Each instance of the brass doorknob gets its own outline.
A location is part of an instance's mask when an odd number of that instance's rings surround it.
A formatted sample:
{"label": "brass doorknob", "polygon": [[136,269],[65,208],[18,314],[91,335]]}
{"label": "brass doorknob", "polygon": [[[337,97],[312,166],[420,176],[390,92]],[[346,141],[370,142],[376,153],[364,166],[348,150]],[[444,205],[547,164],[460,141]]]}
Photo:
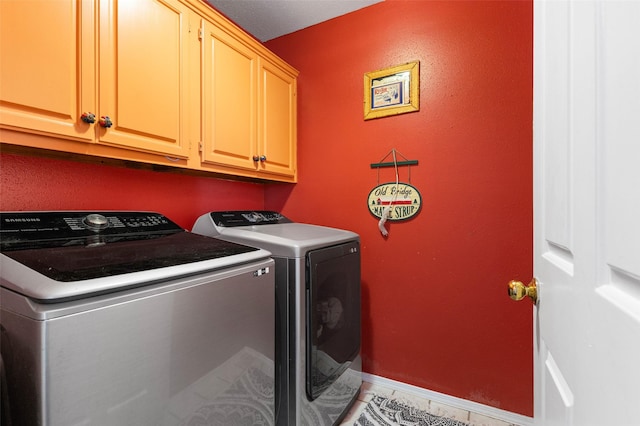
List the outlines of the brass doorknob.
{"label": "brass doorknob", "polygon": [[531,299],[535,305],[537,302],[537,282],[534,277],[531,282],[526,286],[520,281],[513,280],[508,283],[508,293],[510,298],[515,301],[519,301],[527,297],[531,298]]}

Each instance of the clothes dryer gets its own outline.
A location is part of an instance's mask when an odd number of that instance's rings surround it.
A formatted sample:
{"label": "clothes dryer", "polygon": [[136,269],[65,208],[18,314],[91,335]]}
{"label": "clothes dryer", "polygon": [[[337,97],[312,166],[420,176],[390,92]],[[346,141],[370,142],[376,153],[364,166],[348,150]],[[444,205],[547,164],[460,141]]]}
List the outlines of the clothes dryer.
{"label": "clothes dryer", "polygon": [[270,251],[275,262],[276,296],[276,424],[296,426],[336,425],[340,423],[358,396],[362,382],[360,350],[361,323],[360,270],[360,250],[359,235],[349,231],[315,225],[296,223],[274,211],[220,211],[204,214],[194,223],[193,232]]}

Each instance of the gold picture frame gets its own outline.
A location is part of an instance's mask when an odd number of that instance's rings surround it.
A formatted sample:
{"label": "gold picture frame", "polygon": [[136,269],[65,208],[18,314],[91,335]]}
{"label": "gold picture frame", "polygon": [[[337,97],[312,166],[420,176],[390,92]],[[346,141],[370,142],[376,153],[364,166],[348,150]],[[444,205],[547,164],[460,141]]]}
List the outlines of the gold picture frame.
{"label": "gold picture frame", "polygon": [[364,119],[368,120],[387,116],[419,111],[419,60],[405,64],[370,72],[364,74]]}

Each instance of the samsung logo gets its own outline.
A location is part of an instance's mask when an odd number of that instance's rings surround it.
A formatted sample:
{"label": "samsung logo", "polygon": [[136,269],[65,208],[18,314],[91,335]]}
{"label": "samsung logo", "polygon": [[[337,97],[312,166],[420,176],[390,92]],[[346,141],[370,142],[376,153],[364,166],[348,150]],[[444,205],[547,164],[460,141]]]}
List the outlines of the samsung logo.
{"label": "samsung logo", "polygon": [[35,222],[40,222],[40,219],[38,218],[5,218],[5,222],[16,223]]}

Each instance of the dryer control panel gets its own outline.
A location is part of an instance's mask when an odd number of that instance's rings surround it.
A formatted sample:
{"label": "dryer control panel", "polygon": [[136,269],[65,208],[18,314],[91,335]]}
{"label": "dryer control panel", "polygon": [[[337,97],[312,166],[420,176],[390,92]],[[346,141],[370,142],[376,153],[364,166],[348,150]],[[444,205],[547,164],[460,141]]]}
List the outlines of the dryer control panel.
{"label": "dryer control panel", "polygon": [[241,226],[264,225],[288,223],[292,222],[280,213],[272,211],[218,211],[209,213],[215,225],[221,227],[236,227]]}

